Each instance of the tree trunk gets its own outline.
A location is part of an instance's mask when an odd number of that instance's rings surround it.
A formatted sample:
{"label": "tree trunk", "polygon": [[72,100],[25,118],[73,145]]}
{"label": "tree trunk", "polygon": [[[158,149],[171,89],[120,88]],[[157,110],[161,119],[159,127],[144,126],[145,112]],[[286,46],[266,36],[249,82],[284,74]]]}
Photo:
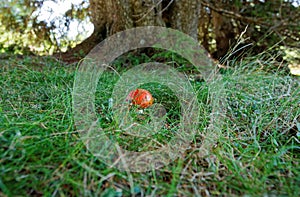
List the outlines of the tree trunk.
{"label": "tree trunk", "polygon": [[235,38],[235,35],[233,30],[234,28],[230,20],[230,18],[225,17],[218,13],[214,11],[212,11],[212,17],[214,29],[216,43],[217,49],[215,53],[213,53],[213,57],[216,58],[220,57],[225,56],[227,52]]}
{"label": "tree trunk", "polygon": [[194,1],[188,0],[175,0],[173,4],[172,5],[170,15],[171,13],[170,19],[171,17],[170,26],[171,28],[176,29],[185,33],[197,40],[198,36],[198,29],[199,19],[200,7],[201,5],[199,0],[192,0]]}
{"label": "tree trunk", "polygon": [[164,26],[174,28],[187,34],[197,40],[198,34],[198,29],[200,6],[199,0],[121,0],[89,0],[90,4],[90,8],[91,20],[94,25],[94,31],[92,35],[74,48],[73,48],[62,54],[56,54],[57,57],[69,63],[78,61],[82,58],[95,46],[103,40],[117,32],[131,28],[141,26]]}

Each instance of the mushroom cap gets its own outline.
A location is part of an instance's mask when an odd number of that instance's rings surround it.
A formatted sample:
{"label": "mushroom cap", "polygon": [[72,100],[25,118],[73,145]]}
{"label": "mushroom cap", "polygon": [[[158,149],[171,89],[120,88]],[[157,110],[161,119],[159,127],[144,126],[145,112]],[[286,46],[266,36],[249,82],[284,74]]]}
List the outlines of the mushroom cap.
{"label": "mushroom cap", "polygon": [[152,105],[154,100],[150,92],[144,89],[135,89],[130,92],[126,98],[126,101],[128,101],[134,105],[136,105],[142,108],[146,108],[151,106]]}

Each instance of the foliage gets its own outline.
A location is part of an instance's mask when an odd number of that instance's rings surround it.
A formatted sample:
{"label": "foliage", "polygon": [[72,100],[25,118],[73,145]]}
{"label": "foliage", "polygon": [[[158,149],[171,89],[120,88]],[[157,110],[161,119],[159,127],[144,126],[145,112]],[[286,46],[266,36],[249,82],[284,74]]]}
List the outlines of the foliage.
{"label": "foliage", "polygon": [[[0,5],[0,52],[21,53],[35,52],[36,53],[42,52],[50,54],[67,46],[73,46],[78,40],[71,40],[67,37],[70,25],[73,20],[84,21],[88,15],[86,3],[84,0],[78,5],[72,4],[71,8],[66,11],[64,15],[53,17],[49,16],[50,20],[40,20],[40,17],[49,14],[42,10],[43,5],[51,1],[39,0],[9,0],[7,1],[2,1]],[[56,10],[47,10],[53,15],[57,14]],[[78,38],[82,40],[82,36]],[[60,2],[57,0],[53,1],[56,2]]]}

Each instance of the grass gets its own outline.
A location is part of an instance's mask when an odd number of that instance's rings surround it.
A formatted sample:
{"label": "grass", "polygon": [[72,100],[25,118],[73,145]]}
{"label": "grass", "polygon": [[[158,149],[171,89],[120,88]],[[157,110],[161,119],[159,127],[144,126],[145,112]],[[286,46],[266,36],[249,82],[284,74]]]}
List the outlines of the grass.
{"label": "grass", "polygon": [[[62,65],[52,59],[27,57],[6,59],[0,62],[0,196],[51,196],[128,196],[132,195],[143,196],[175,196],[239,196],[244,195],[257,196],[297,196],[300,192],[300,136],[300,93],[299,78],[291,76],[283,69],[274,71],[274,62],[269,58],[258,56],[227,64],[228,68],[219,71],[222,75],[221,83],[225,86],[224,94],[219,107],[224,113],[211,132],[219,132],[220,136],[214,141],[208,156],[202,153],[200,147],[204,139],[203,134],[210,120],[211,105],[214,100],[210,95],[210,86],[204,81],[191,79],[191,84],[197,92],[200,114],[197,133],[193,138],[191,146],[184,154],[184,158],[176,160],[169,165],[157,170],[141,173],[122,172],[107,166],[95,156],[89,152],[80,138],[80,132],[74,126],[72,110],[72,90],[76,67]],[[118,132],[118,123],[111,112],[108,100],[118,79],[117,72],[107,71],[100,79],[101,88],[97,88],[95,109],[98,115],[100,125],[125,148],[133,150],[148,150],[154,147],[152,143],[156,141],[165,142],[177,131],[180,115],[178,100],[171,90],[158,84],[145,84],[144,87],[152,91],[157,103],[166,106],[167,114],[165,126],[149,140]],[[131,116],[142,124],[149,124],[148,111],[141,115],[136,114],[136,110],[131,110]],[[133,65],[154,60],[145,56],[139,59],[134,56],[128,56],[127,64]],[[183,67],[184,61],[180,60],[179,70],[192,77],[195,71]],[[123,59],[115,61],[115,68],[122,74]],[[172,56],[170,66],[175,64]]]}

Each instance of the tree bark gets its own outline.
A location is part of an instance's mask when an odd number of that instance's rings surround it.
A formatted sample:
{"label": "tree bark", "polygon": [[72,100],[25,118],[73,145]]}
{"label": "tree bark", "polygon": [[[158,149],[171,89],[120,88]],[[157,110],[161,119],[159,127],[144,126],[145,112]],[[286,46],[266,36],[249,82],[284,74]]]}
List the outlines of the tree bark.
{"label": "tree bark", "polygon": [[230,20],[230,18],[225,17],[218,13],[214,11],[212,11],[212,17],[214,29],[215,37],[216,42],[217,50],[213,55],[214,58],[222,57],[222,56],[226,55],[227,52],[235,38],[235,35],[233,30],[234,28]]}
{"label": "tree bark", "polygon": [[169,27],[176,29],[185,33],[197,40],[198,36],[198,29],[199,19],[200,7],[201,5],[199,0],[192,0],[194,1],[186,0],[175,0],[173,4],[172,5],[170,15],[171,20],[170,22],[171,26]]}
{"label": "tree bark", "polygon": [[74,48],[73,48],[62,54],[56,54],[57,57],[69,63],[78,61],[82,58],[95,46],[107,37],[117,32],[131,28],[141,26],[164,26],[174,28],[187,34],[197,40],[198,36],[198,29],[200,6],[201,5],[199,0],[124,0],[89,0],[90,4],[90,8],[91,20],[94,25],[94,31],[92,35]]}

